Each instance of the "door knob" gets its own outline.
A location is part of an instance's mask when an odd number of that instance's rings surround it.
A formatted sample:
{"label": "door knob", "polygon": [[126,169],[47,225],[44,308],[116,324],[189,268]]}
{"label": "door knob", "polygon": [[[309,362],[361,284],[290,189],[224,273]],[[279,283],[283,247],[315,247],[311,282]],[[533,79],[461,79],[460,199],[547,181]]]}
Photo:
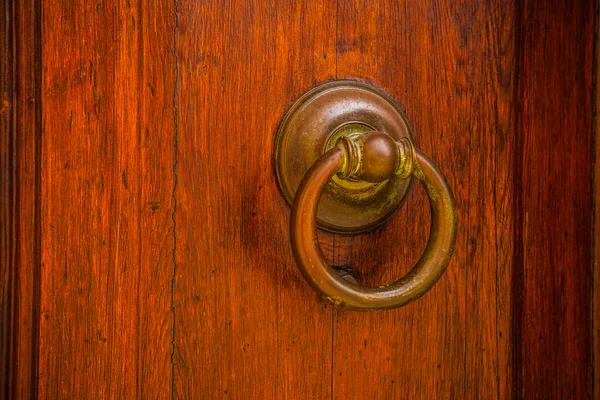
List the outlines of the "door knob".
{"label": "door knob", "polygon": [[[401,307],[421,297],[440,279],[450,260],[456,242],[457,215],[454,197],[438,167],[425,155],[413,146],[410,128],[403,113],[384,93],[369,85],[353,81],[334,81],[319,86],[302,96],[288,111],[279,128],[276,138],[275,166],[280,187],[291,206],[290,237],[294,258],[305,279],[316,292],[334,304],[357,310],[372,310]],[[341,277],[328,263],[320,247],[317,237],[317,227],[340,233],[359,233],[371,230],[383,223],[401,206],[413,175],[424,186],[431,208],[431,229],[428,243],[422,256],[416,264],[405,276],[390,284],[376,287],[365,287]]]}

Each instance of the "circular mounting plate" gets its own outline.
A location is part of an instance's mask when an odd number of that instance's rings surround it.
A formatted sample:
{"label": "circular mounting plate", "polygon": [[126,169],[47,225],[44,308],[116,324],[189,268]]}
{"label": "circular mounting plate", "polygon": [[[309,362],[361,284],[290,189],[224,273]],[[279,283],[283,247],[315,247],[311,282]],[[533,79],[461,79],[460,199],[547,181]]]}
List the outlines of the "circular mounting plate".
{"label": "circular mounting plate", "polygon": [[[343,135],[354,135],[373,130],[385,132],[397,140],[404,137],[412,139],[411,129],[404,114],[388,95],[373,86],[361,82],[348,80],[326,82],[310,90],[300,97],[286,113],[276,134],[275,151],[275,167],[280,188],[290,206],[296,191],[305,173],[315,161]],[[386,181],[378,184],[334,178],[327,184],[320,201],[317,216],[317,224],[319,228],[333,232],[349,234],[364,232],[374,229],[383,223],[401,206],[410,185],[411,179],[403,179],[396,176]]]}

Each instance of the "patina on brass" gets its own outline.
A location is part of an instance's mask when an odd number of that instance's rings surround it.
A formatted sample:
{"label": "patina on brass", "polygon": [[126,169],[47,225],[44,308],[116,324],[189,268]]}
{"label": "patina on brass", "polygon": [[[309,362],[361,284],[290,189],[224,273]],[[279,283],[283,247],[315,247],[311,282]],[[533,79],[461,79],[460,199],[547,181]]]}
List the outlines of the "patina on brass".
{"label": "patina on brass", "polygon": [[[413,146],[410,128],[404,115],[385,94],[369,85],[353,81],[334,81],[319,86],[308,92],[295,103],[283,119],[276,137],[275,166],[280,187],[285,197],[292,205],[290,231],[293,253],[300,270],[313,289],[334,304],[357,310],[371,310],[400,307],[422,296],[438,281],[448,265],[456,242],[457,215],[455,201],[451,191],[435,164]],[[371,230],[385,221],[401,206],[413,175],[422,183],[429,197],[432,215],[430,237],[423,255],[409,273],[394,283],[377,287],[363,287],[354,280],[340,274],[325,260],[317,238],[317,227],[335,232],[354,233]]]}
{"label": "patina on brass", "polygon": [[[341,137],[332,148],[316,160],[306,173],[298,188],[292,205],[290,233],[293,252],[300,270],[314,290],[334,304],[357,310],[371,310],[401,307],[421,297],[438,281],[449,263],[456,242],[457,215],[454,197],[444,178],[433,162],[413,146],[407,138],[398,142],[383,132],[368,132],[353,138]],[[316,221],[319,202],[326,186],[336,173],[342,178],[364,180],[371,183],[381,183],[398,176],[406,176],[412,173],[423,185],[428,195],[431,207],[431,228],[429,240],[423,255],[409,273],[394,283],[377,287],[364,287],[341,277],[327,262],[319,246]]]}
{"label": "patina on brass", "polygon": [[[387,95],[375,87],[357,81],[341,80],[324,83],[309,91],[294,103],[283,119],[276,135],[275,166],[279,185],[290,206],[300,182],[312,164],[342,137],[355,138],[368,131],[385,131],[394,141],[401,142],[405,139],[411,144],[411,130],[404,114]],[[336,175],[326,184],[317,213],[318,228],[340,233],[353,234],[371,230],[383,223],[402,205],[411,181],[410,174],[397,174],[384,181],[372,182],[367,175],[361,179],[353,176],[344,178]]]}

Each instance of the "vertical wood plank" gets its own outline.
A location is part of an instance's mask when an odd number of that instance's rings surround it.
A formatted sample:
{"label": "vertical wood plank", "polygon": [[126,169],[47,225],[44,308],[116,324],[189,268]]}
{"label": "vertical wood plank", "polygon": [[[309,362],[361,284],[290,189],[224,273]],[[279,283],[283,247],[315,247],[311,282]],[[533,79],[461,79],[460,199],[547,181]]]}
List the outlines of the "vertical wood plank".
{"label": "vertical wood plank", "polygon": [[283,114],[299,95],[321,81],[335,77],[335,5],[333,1],[197,1],[183,0],[178,2],[177,52],[179,69],[177,100],[177,177],[175,313],[176,323],[175,348],[175,395],[186,398],[207,398],[316,399],[331,397],[331,306],[318,298],[303,280],[293,260],[289,243],[289,209],[278,189],[273,170],[274,133]]}
{"label": "vertical wood plank", "polygon": [[[8,398],[256,397],[261,398],[586,398],[598,393],[598,352],[598,292],[589,280],[600,281],[597,264],[590,272],[593,242],[598,253],[598,210],[596,206],[596,236],[592,240],[593,190],[593,62],[595,11],[593,2],[494,2],[288,1],[49,1],[32,0],[1,3],[0,14],[14,17],[14,32],[1,23],[0,51],[15,47],[15,60],[2,59],[0,111],[2,181],[0,235],[0,260],[13,268],[11,277],[1,265],[1,298],[4,353],[9,352]],[[296,97],[316,84],[333,77],[366,79],[384,88],[405,108],[415,130],[416,144],[440,164],[457,198],[460,224],[457,250],[445,276],[427,296],[403,309],[369,314],[333,309],[313,293],[298,272],[289,248],[289,208],[278,191],[272,167],[273,136],[281,116]],[[416,184],[406,205],[390,224],[371,234],[354,237],[319,234],[334,265],[354,267],[363,284],[372,285],[400,278],[416,261],[426,245],[429,216],[423,191]]]}
{"label": "vertical wood plank", "polygon": [[[594,130],[594,181],[593,190],[594,218],[593,233],[594,241],[591,283],[592,284],[591,307],[592,329],[591,333],[592,347],[591,351],[592,363],[592,398],[600,398],[600,161],[600,120],[597,115],[600,115],[600,79],[598,79],[600,71],[599,55],[600,53],[600,40],[596,31],[595,44],[596,51],[595,56],[595,77],[594,100],[595,121]],[[599,17],[597,9],[596,18]]]}
{"label": "vertical wood plank", "polygon": [[43,16],[43,94],[42,237],[43,241],[40,340],[39,397],[44,398],[104,398],[171,397],[172,378],[171,353],[173,322],[171,303],[174,240],[172,216],[174,209],[173,145],[175,60],[173,35],[175,19],[173,2],[124,1],[45,1]]}
{"label": "vertical wood plank", "polygon": [[515,305],[518,309],[519,328],[513,336],[517,369],[515,388],[517,398],[589,398],[591,394],[590,285],[593,211],[592,204],[593,116],[592,99],[593,85],[595,10],[595,2],[582,0],[570,2],[524,2],[521,11],[521,34],[518,39],[521,47],[518,88],[517,141],[516,145],[518,202],[517,245],[514,281],[522,281],[521,291],[515,294]]}
{"label": "vertical wood plank", "polygon": [[[427,295],[407,307],[397,310],[367,314],[336,310],[334,332],[334,398],[506,398],[510,392],[510,290],[513,250],[512,156],[514,140],[513,106],[515,5],[509,1],[503,4],[473,1],[372,2],[358,1],[340,2],[337,43],[337,76],[365,79],[383,87],[404,107],[415,131],[416,144],[436,161],[446,176],[457,200],[459,219],[459,233],[455,253],[444,277]],[[337,238],[342,243],[334,252],[335,263],[359,268],[362,284],[374,285],[396,280],[408,271],[422,253],[429,233],[429,212],[423,190],[416,183],[404,208],[389,225],[377,232],[353,238]]]}
{"label": "vertical wood plank", "polygon": [[14,199],[14,141],[15,133],[13,127],[14,81],[14,17],[12,3],[2,2],[0,6],[0,397],[7,398],[11,395],[9,383],[12,375],[11,365],[12,361],[10,348],[11,344],[12,309],[13,301],[12,290],[14,274],[11,267],[15,256],[13,245],[14,227],[13,209]]}
{"label": "vertical wood plank", "polygon": [[3,311],[8,319],[2,318],[7,336],[5,343],[8,347],[8,356],[5,360],[10,370],[4,377],[8,386],[5,392],[7,398],[26,399],[33,397],[37,392],[39,321],[39,298],[41,257],[40,229],[41,125],[41,37],[40,2],[36,0],[4,2],[2,15],[9,31],[3,31],[12,49],[12,55],[3,58],[3,79],[12,89],[12,93],[3,90],[1,107],[4,121],[2,136],[8,141],[9,174],[3,184],[11,184],[10,200],[5,204],[6,198],[2,199],[2,205],[9,205],[9,240],[4,243],[11,254],[7,264],[3,265],[7,268],[9,286],[4,296]]}

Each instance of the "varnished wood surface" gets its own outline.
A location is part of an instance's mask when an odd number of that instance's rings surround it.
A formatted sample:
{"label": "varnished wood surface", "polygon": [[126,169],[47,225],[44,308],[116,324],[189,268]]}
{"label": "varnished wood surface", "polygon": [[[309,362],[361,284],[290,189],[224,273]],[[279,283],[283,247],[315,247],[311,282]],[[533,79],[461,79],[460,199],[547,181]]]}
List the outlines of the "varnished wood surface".
{"label": "varnished wood surface", "polygon": [[43,49],[42,114],[42,238],[41,304],[39,354],[39,397],[44,398],[118,398],[172,397],[173,310],[174,238],[175,139],[176,107],[174,103],[176,68],[174,50],[175,8],[172,2],[147,3],[139,1],[97,2],[74,1],[44,2],[42,22]]}
{"label": "varnished wood surface", "polygon": [[[598,146],[600,136],[600,119],[597,118],[600,112],[600,99],[597,94],[600,87],[600,82],[597,78],[600,71],[600,63],[596,62],[595,69],[595,91],[594,95],[595,119],[595,132],[594,136],[595,142],[594,146],[595,150],[594,159],[594,191],[593,195],[594,207],[594,231],[593,238],[594,242],[592,270],[592,289],[591,306],[592,328],[591,332],[592,346],[591,352],[592,360],[592,392],[593,398],[600,398],[600,233],[600,200],[600,162],[600,146]],[[600,42],[596,37],[596,56],[600,50]]]}
{"label": "varnished wood surface", "polygon": [[295,98],[317,83],[335,77],[335,3],[330,1],[309,2],[283,1],[276,7],[265,2],[224,2],[216,0],[201,3],[185,0],[178,3],[177,55],[178,65],[177,159],[176,270],[173,283],[176,327],[174,364],[175,394],[189,399],[201,392],[212,398],[331,398],[332,309],[308,289],[293,261],[288,236],[289,209],[278,189],[272,167],[274,133],[282,115]]}
{"label": "varnished wood surface", "polygon": [[10,267],[13,263],[14,253],[12,249],[12,228],[13,180],[13,165],[12,106],[14,90],[13,85],[13,53],[12,10],[7,3],[2,2],[0,6],[0,16],[5,16],[9,18],[0,18],[0,170],[1,174],[0,181],[0,361],[0,393],[3,398],[8,397],[8,390],[11,371],[10,350],[11,302],[11,285],[12,275]]}
{"label": "varnished wood surface", "polygon": [[[8,212],[7,219],[2,219],[1,228],[10,241],[1,243],[2,273],[0,284],[3,288],[1,342],[6,348],[6,358],[1,357],[9,371],[1,369],[3,387],[0,393],[7,398],[32,398],[37,394],[38,370],[41,252],[40,232],[41,228],[41,71],[41,11],[39,0],[3,1],[2,8],[3,28],[1,54],[3,68],[1,72],[2,89],[2,143],[7,146],[2,165],[2,208]],[[10,170],[5,169],[8,164]]]}
{"label": "varnished wood surface", "polygon": [[516,202],[517,218],[513,280],[513,348],[515,363],[518,367],[514,388],[516,395],[525,398],[588,398],[591,394],[590,307],[592,232],[593,205],[592,201],[593,153],[593,92],[595,5],[591,2],[551,2],[553,6],[546,6],[543,2],[525,1],[520,12],[521,28],[517,41],[520,47],[517,106],[516,175],[515,186],[518,190]]}
{"label": "varnished wood surface", "polygon": [[[590,1],[559,2],[319,1],[137,1],[100,2],[31,0],[1,6],[9,24],[3,25],[2,52],[14,53],[13,77],[2,73],[2,91],[9,93],[9,109],[2,112],[2,176],[14,175],[2,186],[2,211],[17,210],[0,225],[12,245],[1,244],[1,256],[13,269],[2,269],[3,319],[13,321],[2,333],[10,376],[2,388],[14,398],[337,398],[588,398],[592,397],[591,306],[593,128],[592,93],[595,5]],[[373,314],[335,309],[312,292],[294,265],[288,238],[289,209],[277,187],[272,165],[274,133],[283,113],[300,94],[319,83],[336,77],[369,80],[392,95],[409,116],[417,145],[438,163],[458,199],[459,231],[455,254],[446,274],[430,293],[405,308]],[[398,278],[418,260],[429,234],[429,214],[425,192],[415,183],[407,204],[389,224],[374,233],[353,237],[320,233],[322,247],[334,265],[350,267],[363,284],[375,285]]]}
{"label": "varnished wood surface", "polygon": [[[390,92],[406,111],[415,132],[416,144],[438,164],[446,176],[457,200],[459,226],[455,253],[444,277],[431,291],[412,305],[396,311],[364,315],[336,309],[334,332],[334,391],[338,399],[353,398],[506,398],[510,387],[510,289],[513,237],[513,211],[514,81],[514,55],[515,5],[511,4],[425,1],[402,4],[386,2],[352,1],[340,3],[338,14],[338,77],[356,76],[373,81]],[[359,267],[364,281],[372,285],[393,281],[408,271],[422,253],[429,234],[429,209],[424,190],[415,181],[409,201],[392,223],[377,233],[356,238],[339,238],[345,245],[337,249],[336,261]]]}

